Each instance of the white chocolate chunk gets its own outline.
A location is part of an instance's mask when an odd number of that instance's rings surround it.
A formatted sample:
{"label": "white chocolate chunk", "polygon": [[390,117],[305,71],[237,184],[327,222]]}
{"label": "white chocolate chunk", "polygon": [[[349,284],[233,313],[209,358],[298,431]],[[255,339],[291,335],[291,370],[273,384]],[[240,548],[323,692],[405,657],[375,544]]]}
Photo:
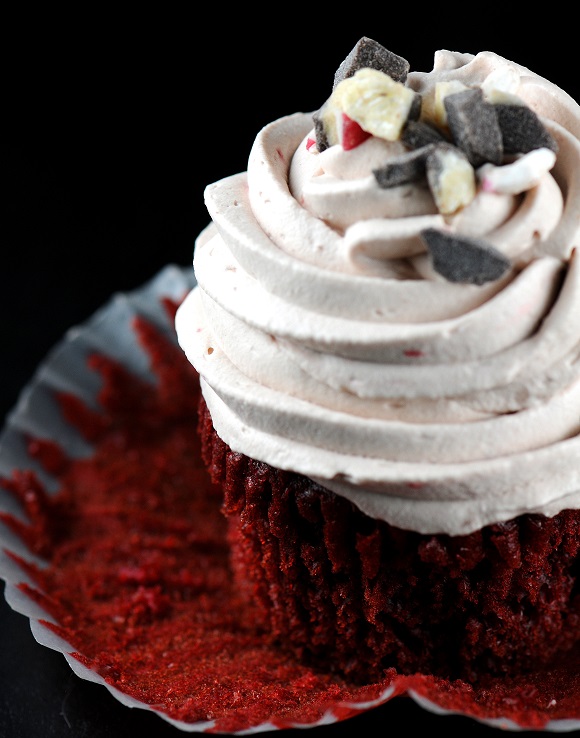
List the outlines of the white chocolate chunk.
{"label": "white chocolate chunk", "polygon": [[453,214],[473,201],[476,193],[476,182],[475,173],[473,168],[463,153],[453,147],[439,147],[427,158],[427,177],[431,191],[439,212],[445,215]]}
{"label": "white chocolate chunk", "polygon": [[489,163],[485,164],[478,169],[476,173],[483,191],[501,194],[519,194],[537,185],[545,174],[554,166],[556,159],[556,153],[550,149],[543,147],[531,151],[517,159],[513,163],[500,166],[495,166]]}
{"label": "white chocolate chunk", "polygon": [[437,83],[429,95],[424,95],[423,100],[421,117],[441,128],[446,128],[447,124],[447,114],[445,109],[444,100],[448,95],[463,91],[469,89],[464,83],[459,80],[451,80]]}
{"label": "white chocolate chunk", "polygon": [[492,103],[499,102],[515,101],[515,104],[524,104],[522,100],[516,96],[520,83],[520,72],[514,67],[510,65],[506,65],[495,69],[487,76],[480,86],[487,101]]}
{"label": "white chocolate chunk", "polygon": [[485,100],[491,104],[504,104],[525,106],[525,102],[520,98],[517,95],[497,89],[489,89],[485,94]]}
{"label": "white chocolate chunk", "polygon": [[363,68],[350,77],[339,83],[332,94],[330,100],[331,105],[339,109],[360,125],[366,132],[389,141],[394,141],[398,139],[409,115],[415,96],[414,91],[380,71],[369,68]]}

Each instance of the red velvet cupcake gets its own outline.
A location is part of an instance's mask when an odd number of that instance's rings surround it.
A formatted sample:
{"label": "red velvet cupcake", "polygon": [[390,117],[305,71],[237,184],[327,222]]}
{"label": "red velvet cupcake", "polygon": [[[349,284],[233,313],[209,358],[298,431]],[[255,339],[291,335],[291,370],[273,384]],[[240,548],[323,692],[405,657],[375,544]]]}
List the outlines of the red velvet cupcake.
{"label": "red velvet cupcake", "polygon": [[249,604],[276,639],[310,662],[366,682],[381,679],[389,666],[406,675],[418,672],[475,683],[482,677],[516,673],[546,664],[557,652],[571,648],[578,640],[580,631],[580,590],[578,584],[580,552],[580,510],[565,510],[552,517],[529,514],[461,536],[418,534],[369,517],[350,502],[299,474],[280,470],[232,451],[216,434],[203,402],[201,428],[204,461],[225,495],[223,509],[228,518],[234,572]]}
{"label": "red velvet cupcake", "polygon": [[306,660],[363,681],[378,679],[391,667],[404,674],[419,672],[481,684],[488,677],[526,672],[580,642],[580,265],[574,248],[580,243],[580,107],[564,91],[528,70],[487,51],[474,55],[439,50],[431,73],[411,72],[405,59],[363,37],[338,68],[330,97],[315,114],[294,114],[266,126],[256,138],[246,171],[208,186],[205,200],[213,222],[197,241],[194,262],[197,285],[176,313],[179,342],[202,378],[201,431],[204,459],[214,482],[223,488],[234,570],[248,605],[276,640]]}

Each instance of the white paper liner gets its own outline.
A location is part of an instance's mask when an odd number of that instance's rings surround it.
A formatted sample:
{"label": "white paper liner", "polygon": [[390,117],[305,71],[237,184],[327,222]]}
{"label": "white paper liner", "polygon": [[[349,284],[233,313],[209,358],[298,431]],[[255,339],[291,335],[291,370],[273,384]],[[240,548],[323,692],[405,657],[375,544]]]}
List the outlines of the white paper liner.
{"label": "white paper liner", "polygon": [[[55,491],[56,483],[36,461],[28,456],[24,438],[31,435],[44,439],[55,439],[69,456],[78,457],[89,454],[91,449],[72,427],[64,422],[54,399],[55,392],[71,392],[95,408],[101,379],[87,367],[87,356],[97,351],[119,361],[130,371],[145,379],[153,379],[146,354],[139,345],[130,323],[137,314],[144,317],[173,337],[174,330],[160,300],[165,297],[178,301],[196,284],[192,269],[169,264],[150,281],[135,291],[116,294],[84,324],[70,329],[44,360],[22,392],[15,407],[8,415],[0,437],[0,477],[10,477],[13,470],[33,469],[48,491]],[[103,685],[119,702],[128,707],[150,710],[183,732],[208,732],[215,726],[213,721],[190,723],[175,720],[151,706],[135,699],[108,684],[100,675],[84,666],[71,655],[72,646],[40,623],[40,619],[55,622],[40,606],[18,589],[17,584],[24,582],[34,584],[27,575],[3,550],[9,551],[39,566],[46,563],[30,552],[21,540],[0,521],[0,578],[5,581],[5,599],[11,608],[29,618],[32,632],[38,643],[63,654],[74,673],[82,679]],[[289,725],[285,727],[308,728],[331,724],[342,721],[344,708],[363,712],[383,704],[392,698],[395,686],[386,689],[376,700],[356,703],[341,702],[332,707],[315,723]],[[446,709],[410,689],[407,694],[422,708],[439,715],[464,715],[492,727],[514,731],[527,730],[508,719],[481,719],[460,711]],[[561,732],[580,730],[580,719],[551,720],[545,727],[544,731]],[[22,518],[19,504],[0,486],[0,511]],[[263,723],[241,731],[238,735],[278,730],[278,726],[271,723]]]}

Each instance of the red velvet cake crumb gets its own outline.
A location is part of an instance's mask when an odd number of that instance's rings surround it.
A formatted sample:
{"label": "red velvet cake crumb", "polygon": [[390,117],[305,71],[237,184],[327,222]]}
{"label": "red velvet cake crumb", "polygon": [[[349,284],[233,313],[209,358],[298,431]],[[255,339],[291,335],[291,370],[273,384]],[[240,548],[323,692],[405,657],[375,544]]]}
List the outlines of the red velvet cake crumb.
{"label": "red velvet cake crumb", "polygon": [[1,484],[20,501],[29,523],[8,515],[1,516],[34,553],[43,555],[50,565],[43,569],[10,554],[34,580],[36,586],[20,585],[59,625],[44,624],[69,642],[76,658],[119,690],[182,722],[214,720],[219,731],[240,730],[278,716],[279,724],[317,720],[334,702],[376,699],[383,686],[356,687],[329,674],[314,672],[272,648],[245,612],[231,581],[225,519],[220,510],[221,494],[210,482],[199,455],[197,430],[198,378],[175,344],[142,319],[135,325],[159,381],[153,386],[139,380],[116,363],[102,356],[91,357],[90,365],[101,374],[104,382],[100,395],[101,414],[96,413],[68,394],[59,398],[65,416],[95,445],[91,457],[68,460],[56,443],[30,440],[28,452],[59,479],[60,491],[54,496],[47,494],[33,472],[18,473]]}
{"label": "red velvet cake crumb", "polygon": [[[263,584],[238,588],[231,573],[255,554],[255,529],[266,504],[258,495],[244,502],[226,485],[225,504],[222,489],[211,483],[204,464],[197,434],[198,378],[173,340],[140,318],[134,324],[158,381],[153,385],[138,379],[118,363],[101,355],[92,357],[89,364],[104,379],[97,413],[69,394],[58,397],[65,416],[94,447],[88,458],[72,459],[55,443],[31,438],[28,452],[58,480],[59,492],[49,495],[33,472],[19,472],[0,482],[21,504],[25,520],[5,514],[1,517],[34,553],[44,556],[48,566],[42,568],[10,553],[35,584],[20,584],[21,590],[41,605],[56,624],[42,622],[68,642],[75,657],[114,687],[180,722],[216,721],[210,732],[237,732],[268,722],[281,728],[318,721],[330,708],[337,720],[358,713],[356,703],[388,699],[411,689],[443,707],[481,718],[509,718],[530,729],[543,726],[550,719],[580,717],[580,654],[578,648],[546,669],[490,679],[481,687],[419,673],[400,674],[392,666],[367,683],[309,663],[304,652],[292,653],[266,630],[267,618],[255,619],[267,594]],[[288,581],[301,575],[291,546],[301,546],[302,561],[313,581],[323,582],[326,573],[319,571],[321,543],[307,534],[328,499],[314,499],[303,488],[298,503],[306,537],[291,542],[267,563],[271,570],[281,569]],[[380,625],[381,595],[372,591],[372,582],[381,570],[381,537],[376,528],[365,523],[359,529],[354,543],[364,563],[366,617]],[[476,544],[467,551],[452,542],[445,548],[435,541],[425,543],[412,554],[429,563],[456,561],[455,589],[470,597],[462,571],[478,566],[480,553]],[[522,548],[508,529],[487,543],[496,550],[504,572],[517,570]],[[337,540],[345,533],[345,521],[337,518],[327,542],[336,572],[348,572],[350,564]],[[283,538],[289,501],[287,497],[267,509],[268,527]],[[339,636],[343,643],[354,642],[356,628],[349,629],[359,604],[344,602]],[[295,629],[306,628],[297,600],[284,616]],[[340,585],[329,603],[319,602],[330,619],[341,597]],[[224,473],[235,480],[240,459],[229,458]],[[570,557],[574,555],[563,518],[561,533]],[[288,623],[273,623],[274,636],[287,629]],[[405,542],[393,533],[392,546],[403,550]],[[221,505],[237,523],[229,527]],[[399,565],[401,572],[408,563],[403,555]],[[497,583],[498,591],[507,585],[503,579]],[[555,534],[546,532],[546,546]],[[308,633],[315,643],[317,632]]]}

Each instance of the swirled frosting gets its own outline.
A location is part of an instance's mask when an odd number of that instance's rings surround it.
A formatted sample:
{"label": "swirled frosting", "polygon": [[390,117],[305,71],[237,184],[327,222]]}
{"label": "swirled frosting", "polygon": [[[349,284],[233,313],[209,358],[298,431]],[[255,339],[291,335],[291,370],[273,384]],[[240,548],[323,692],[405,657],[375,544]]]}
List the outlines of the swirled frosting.
{"label": "swirled frosting", "polygon": [[[313,114],[297,113],[268,124],[256,137],[246,170],[206,187],[206,205],[213,221],[195,242],[194,267],[198,285],[178,309],[176,324],[179,342],[201,377],[202,389],[218,434],[234,450],[282,469],[297,471],[350,500],[369,515],[415,532],[461,534],[529,512],[549,514],[580,506],[580,184],[580,107],[563,90],[528,70],[487,51],[474,55],[438,50],[432,72],[410,72],[404,85],[422,96],[425,106],[441,82],[486,89],[497,79],[510,80],[510,93],[534,110],[557,145],[556,162],[523,192],[505,193],[478,185],[473,200],[450,215],[441,213],[424,178],[382,190],[372,172],[404,151],[404,144],[371,135],[350,151],[335,143],[321,152],[314,143]],[[483,240],[508,259],[510,266],[500,277],[480,284],[446,279],[436,269],[421,234],[428,228]]]}

